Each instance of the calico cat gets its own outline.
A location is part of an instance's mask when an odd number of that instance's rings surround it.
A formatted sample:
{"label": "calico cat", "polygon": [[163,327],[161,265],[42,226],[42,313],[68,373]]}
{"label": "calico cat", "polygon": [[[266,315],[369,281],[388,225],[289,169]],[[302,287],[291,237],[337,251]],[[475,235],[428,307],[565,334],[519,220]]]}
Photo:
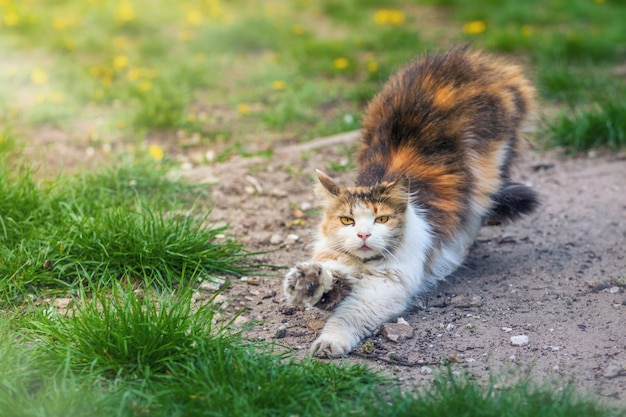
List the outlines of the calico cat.
{"label": "calico cat", "polygon": [[314,306],[333,311],[311,349],[317,356],[338,357],[346,354],[383,323],[403,313],[415,297],[456,270],[464,260],[482,224],[486,222],[502,223],[533,212],[540,202],[534,190],[510,180],[511,164],[522,147],[522,128],[533,110],[535,90],[518,67],[462,46],[440,55],[427,55],[410,63],[393,75],[369,104],[363,122],[362,140],[357,157],[359,168],[355,186],[342,186],[321,171],[317,171],[318,182],[315,189],[323,214],[311,260],[298,264],[287,273],[284,282],[284,294],[287,302],[294,305]]}

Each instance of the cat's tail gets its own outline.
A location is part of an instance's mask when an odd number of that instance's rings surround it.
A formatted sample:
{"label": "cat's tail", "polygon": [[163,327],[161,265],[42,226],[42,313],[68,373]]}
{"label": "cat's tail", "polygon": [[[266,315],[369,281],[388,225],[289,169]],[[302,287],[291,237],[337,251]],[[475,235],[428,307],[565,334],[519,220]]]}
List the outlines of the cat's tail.
{"label": "cat's tail", "polygon": [[522,184],[512,182],[506,184],[494,197],[494,203],[490,211],[485,218],[487,224],[500,224],[516,220],[524,215],[533,213],[540,206],[540,200],[538,194],[531,188]]}

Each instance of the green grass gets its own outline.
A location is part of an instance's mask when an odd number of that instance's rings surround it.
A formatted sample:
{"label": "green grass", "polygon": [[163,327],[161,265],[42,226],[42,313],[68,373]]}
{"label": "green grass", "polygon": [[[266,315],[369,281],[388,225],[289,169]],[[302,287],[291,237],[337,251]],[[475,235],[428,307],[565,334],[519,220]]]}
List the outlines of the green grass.
{"label": "green grass", "polygon": [[152,280],[168,287],[181,280],[209,279],[216,275],[231,274],[238,275],[248,270],[244,263],[245,251],[235,240],[223,238],[226,226],[211,226],[209,218],[210,210],[199,206],[194,211],[191,203],[196,201],[208,208],[207,194],[202,195],[199,188],[165,179],[163,167],[147,162],[122,164],[114,169],[38,183],[32,172],[26,167],[13,176],[4,164],[0,166],[0,299],[11,301],[42,290],[70,291],[85,282],[103,283],[123,277]]}
{"label": "green grass", "polygon": [[215,304],[194,305],[189,287],[179,289],[179,293],[150,291],[139,297],[133,286],[119,285],[94,296],[86,292],[78,292],[71,315],[67,316],[33,307],[24,313],[4,317],[0,322],[0,330],[4,336],[0,341],[0,415],[25,416],[206,416],[238,415],[253,416],[298,415],[307,416],[383,415],[406,416],[447,416],[451,415],[537,417],[571,416],[606,417],[625,415],[618,410],[601,406],[589,398],[581,397],[569,387],[556,392],[536,385],[524,379],[510,385],[495,380],[483,385],[461,376],[455,376],[444,368],[431,386],[401,392],[394,382],[361,365],[311,360],[294,361],[283,348],[247,341],[241,334],[228,330],[228,321],[219,323]]}

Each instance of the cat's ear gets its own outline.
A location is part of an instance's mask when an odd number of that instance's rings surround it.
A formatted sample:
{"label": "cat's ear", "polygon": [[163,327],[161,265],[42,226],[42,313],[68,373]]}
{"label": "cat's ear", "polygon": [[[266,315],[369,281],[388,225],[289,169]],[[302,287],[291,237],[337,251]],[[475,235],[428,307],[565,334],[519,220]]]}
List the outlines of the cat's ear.
{"label": "cat's ear", "polygon": [[409,202],[410,183],[409,178],[403,175],[394,181],[390,182],[386,186],[385,194],[389,197],[394,201],[401,204],[405,204]]}
{"label": "cat's ear", "polygon": [[334,196],[338,196],[340,193],[340,186],[331,178],[321,170],[317,169],[316,171],[319,183],[323,187],[316,187],[316,191],[318,190],[323,192],[322,188],[329,193]]}
{"label": "cat's ear", "polygon": [[410,187],[410,182],[408,177],[404,175],[403,175],[397,179],[389,184],[388,186],[388,190],[400,194],[408,194]]}

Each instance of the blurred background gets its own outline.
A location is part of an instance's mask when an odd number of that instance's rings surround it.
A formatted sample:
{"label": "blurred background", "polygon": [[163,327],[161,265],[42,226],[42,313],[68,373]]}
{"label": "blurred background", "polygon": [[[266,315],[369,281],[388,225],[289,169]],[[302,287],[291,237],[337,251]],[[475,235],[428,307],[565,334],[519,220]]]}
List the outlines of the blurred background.
{"label": "blurred background", "polygon": [[24,156],[50,173],[93,165],[125,155],[143,154],[157,160],[170,160],[195,165],[227,160],[233,155],[266,155],[282,145],[360,128],[362,108],[393,70],[417,54],[465,43],[503,55],[524,65],[541,90],[542,108],[537,144],[562,146],[575,152],[601,146],[616,149],[625,144],[626,106],[623,81],[626,76],[626,3],[622,0],[412,0],[273,0],[0,0],[0,151]]}

